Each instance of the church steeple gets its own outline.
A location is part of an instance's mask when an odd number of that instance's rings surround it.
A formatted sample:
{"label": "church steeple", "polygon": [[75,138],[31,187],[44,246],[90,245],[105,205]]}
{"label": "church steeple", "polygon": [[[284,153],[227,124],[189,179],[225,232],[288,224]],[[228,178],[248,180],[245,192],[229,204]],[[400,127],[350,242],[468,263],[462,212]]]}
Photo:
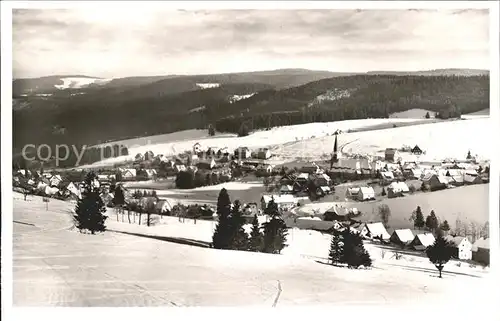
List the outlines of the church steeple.
{"label": "church steeple", "polygon": [[338,132],[335,132],[334,135],[335,135],[335,139],[334,144],[333,153],[332,157],[330,161],[330,169],[334,168],[333,167],[333,164],[338,162],[338,154],[337,156],[338,143],[337,138]]}

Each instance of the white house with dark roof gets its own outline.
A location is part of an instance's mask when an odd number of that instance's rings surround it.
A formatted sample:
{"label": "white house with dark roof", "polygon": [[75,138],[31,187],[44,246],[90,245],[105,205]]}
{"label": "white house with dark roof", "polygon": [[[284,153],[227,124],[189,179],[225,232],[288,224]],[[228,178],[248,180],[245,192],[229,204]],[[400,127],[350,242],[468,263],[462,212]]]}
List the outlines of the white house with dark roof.
{"label": "white house with dark roof", "polygon": [[371,200],[375,199],[375,192],[373,188],[371,187],[360,187],[358,195],[358,200],[361,201]]}
{"label": "white house with dark roof", "polygon": [[467,239],[469,238],[465,237],[459,236],[453,237],[449,235],[444,238],[448,241],[454,246],[454,256],[459,259],[464,260],[471,260],[472,258],[472,243]]}

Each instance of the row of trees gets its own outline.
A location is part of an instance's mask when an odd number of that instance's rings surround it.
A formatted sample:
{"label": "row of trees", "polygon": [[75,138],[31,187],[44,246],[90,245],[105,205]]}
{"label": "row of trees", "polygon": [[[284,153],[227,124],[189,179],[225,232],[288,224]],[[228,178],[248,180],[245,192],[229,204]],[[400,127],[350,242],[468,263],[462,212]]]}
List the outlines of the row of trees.
{"label": "row of trees", "polygon": [[286,225],[281,215],[277,205],[274,201],[269,202],[265,213],[271,216],[269,221],[260,225],[257,216],[255,215],[252,222],[252,229],[249,236],[243,228],[245,222],[239,201],[235,201],[232,205],[227,190],[223,188],[219,194],[217,205],[218,222],[213,235],[213,247],[217,249],[226,249],[248,251],[261,252],[279,254],[286,245],[286,242],[288,233]]}
{"label": "row of trees", "polygon": [[220,175],[216,173],[210,172],[204,172],[199,170],[195,172],[190,170],[186,171],[182,171],[177,174],[175,180],[175,184],[177,188],[182,189],[190,189],[198,187],[215,185],[231,181],[231,177],[224,175]]}

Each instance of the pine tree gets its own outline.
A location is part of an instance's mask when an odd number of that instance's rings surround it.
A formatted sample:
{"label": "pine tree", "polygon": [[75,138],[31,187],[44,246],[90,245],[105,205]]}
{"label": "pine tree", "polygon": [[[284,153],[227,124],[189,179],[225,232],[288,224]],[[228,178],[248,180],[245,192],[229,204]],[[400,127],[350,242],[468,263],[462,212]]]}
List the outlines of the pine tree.
{"label": "pine tree", "polygon": [[370,267],[372,263],[371,259],[368,253],[364,247],[363,242],[361,236],[357,234],[352,232],[348,229],[346,229],[342,232],[343,244],[343,254],[341,258],[341,262],[346,263],[349,267],[353,268],[357,268],[360,266]]}
{"label": "pine tree", "polygon": [[415,212],[414,227],[414,228],[418,229],[422,229],[425,225],[424,217],[420,206],[417,206],[417,208]]}
{"label": "pine tree", "polygon": [[433,245],[429,246],[426,251],[427,256],[431,262],[435,265],[439,272],[439,278],[442,278],[442,271],[446,263],[451,259],[453,252],[453,248],[451,244],[446,240],[444,238],[439,232]]}
{"label": "pine tree", "polygon": [[259,224],[257,215],[254,215],[254,217],[252,221],[252,228],[250,236],[249,245],[249,250],[254,252],[258,252],[262,251],[263,241],[263,236],[261,232],[260,224]]}
{"label": "pine tree", "polygon": [[430,115],[428,111],[425,115],[425,118],[428,119],[430,118]]}
{"label": "pine tree", "polygon": [[444,232],[447,232],[451,229],[450,228],[449,224],[446,219],[445,221],[443,221],[439,228],[440,228],[440,230]]}
{"label": "pine tree", "polygon": [[286,246],[286,242],[288,231],[286,225],[279,212],[277,204],[272,199],[268,205],[266,211],[271,217],[270,221],[263,224],[264,234],[264,238],[263,251],[267,253],[280,254],[282,249]]}
{"label": "pine tree", "polygon": [[123,189],[121,185],[118,185],[115,189],[114,193],[113,204],[116,206],[123,206],[125,203],[125,199]]}
{"label": "pine tree", "polygon": [[236,250],[248,250],[248,236],[246,232],[243,227],[245,223],[245,220],[242,215],[241,208],[241,204],[237,199],[233,205],[229,219],[229,223],[231,231],[230,248]]}
{"label": "pine tree", "polygon": [[76,206],[74,218],[75,224],[78,230],[89,230],[93,235],[96,232],[102,232],[106,230],[105,221],[108,217],[103,214],[107,211],[105,205],[99,194],[98,184],[94,184],[97,180],[97,175],[92,172],[85,177],[84,184],[81,200],[80,198]]}
{"label": "pine tree", "polygon": [[425,222],[425,226],[430,232],[434,232],[438,229],[439,225],[439,222],[435,214],[434,210],[431,210],[431,212],[429,216],[428,215]]}
{"label": "pine tree", "polygon": [[341,235],[339,231],[334,230],[331,242],[329,254],[329,259],[332,264],[332,265],[336,265],[340,263],[341,263],[343,256],[343,243],[341,240]]}
{"label": "pine tree", "polygon": [[386,196],[387,194],[385,188],[383,188],[381,194],[381,196]]}
{"label": "pine tree", "polygon": [[231,210],[231,204],[229,196],[226,189],[224,187],[220,192],[218,197],[217,208],[218,222],[212,238],[213,247],[217,249],[230,249],[231,245],[231,223],[229,218]]}

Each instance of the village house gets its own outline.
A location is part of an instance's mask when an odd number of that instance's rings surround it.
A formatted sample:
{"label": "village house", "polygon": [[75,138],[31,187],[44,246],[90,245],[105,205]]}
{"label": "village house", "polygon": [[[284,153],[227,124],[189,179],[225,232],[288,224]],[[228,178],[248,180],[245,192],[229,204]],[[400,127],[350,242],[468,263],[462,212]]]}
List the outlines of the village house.
{"label": "village house", "polygon": [[390,238],[390,241],[395,244],[402,246],[405,246],[409,244],[413,241],[414,237],[413,232],[409,229],[395,229]]}
{"label": "village house", "polygon": [[420,179],[422,176],[422,170],[419,168],[410,168],[405,170],[404,171],[404,177],[408,178],[409,179]]}
{"label": "village house", "polygon": [[375,198],[375,192],[373,188],[371,187],[360,187],[360,189],[358,195],[358,200],[361,201],[374,200]]}
{"label": "village house", "polygon": [[313,179],[315,184],[318,186],[328,186],[332,185],[332,181],[330,177],[326,174],[322,173],[323,174],[317,174],[312,176]]}
{"label": "village house", "polygon": [[319,186],[316,190],[316,195],[319,196],[325,196],[331,194],[332,191],[330,187],[328,186]]}
{"label": "village house", "polygon": [[194,144],[192,149],[194,154],[197,154],[201,152],[202,150],[201,144],[197,142],[197,143]]}
{"label": "village house", "polygon": [[291,185],[281,185],[280,190],[279,188],[279,193],[282,194],[293,194],[294,192],[293,186]]}
{"label": "village house", "polygon": [[407,193],[409,193],[409,188],[405,182],[392,182],[387,188],[387,194],[389,198],[393,198],[402,196]]}
{"label": "village house", "polygon": [[363,237],[371,239],[380,239],[384,241],[389,241],[391,236],[390,236],[384,226],[381,222],[376,222],[378,223],[365,223],[360,230],[360,235]]}
{"label": "village house", "polygon": [[449,180],[444,176],[436,174],[431,173],[427,173],[422,179],[422,184],[424,184],[428,190],[433,191],[439,190],[447,188],[447,187]]}
{"label": "village house", "polygon": [[393,181],[395,178],[393,172],[389,171],[384,171],[380,172],[380,177],[381,177],[383,181],[388,183]]}
{"label": "village house", "polygon": [[279,209],[283,211],[285,211],[297,206],[298,201],[293,195],[286,194],[282,195],[263,195],[261,198],[261,207],[264,212],[270,201],[273,200],[277,204]]}
{"label": "village house", "polygon": [[151,179],[155,179],[157,177],[157,173],[156,169],[147,169],[143,170],[145,171],[147,178]]}
{"label": "village house", "polygon": [[474,171],[472,171],[468,170],[464,172],[463,178],[464,184],[469,185],[477,184],[481,184],[483,181],[481,177]]}
{"label": "village house", "polygon": [[239,147],[234,151],[234,155],[236,159],[244,159],[251,158],[251,151],[249,148],[245,147]]}
{"label": "village house", "polygon": [[271,152],[269,148],[260,148],[257,152],[257,158],[262,159],[268,159],[272,157],[272,156]]}
{"label": "village house", "polygon": [[489,265],[490,261],[490,251],[489,238],[484,239],[486,238],[481,237],[473,244],[472,249],[472,259],[477,262],[487,265]]}
{"label": "village house", "polygon": [[463,260],[471,260],[472,258],[472,244],[468,239],[467,237],[458,236],[454,237],[450,235],[449,235],[445,237],[446,240],[451,243],[454,248],[454,251],[453,256],[456,258]]}
{"label": "village house", "polygon": [[433,244],[434,244],[435,240],[433,234],[429,233],[424,233],[420,234],[417,234],[413,240],[410,244],[411,247],[418,251],[422,251]]}
{"label": "village house", "polygon": [[303,185],[306,185],[308,183],[310,175],[307,173],[300,173],[296,178],[296,180],[295,181]]}
{"label": "village house", "polygon": [[174,169],[176,173],[181,173],[179,172],[187,171],[187,169],[186,165],[182,164],[176,164],[175,166],[174,164]]}
{"label": "village house", "polygon": [[400,157],[399,152],[394,148],[387,148],[385,151],[385,161],[388,162],[394,163],[399,161]]}
{"label": "village house", "polygon": [[244,215],[252,216],[252,219],[254,215],[258,215],[259,213],[259,211],[257,203],[251,202],[252,203],[245,204],[243,207],[243,211]]}
{"label": "village house", "polygon": [[368,172],[368,173],[372,172],[372,168],[371,164],[369,160],[365,158],[353,159],[355,158],[343,158],[338,160],[338,162],[332,164],[332,170],[341,171],[354,172],[358,174],[362,174],[364,172]]}
{"label": "village house", "polygon": [[338,205],[335,205],[323,213],[323,220],[328,221],[333,221],[344,222],[349,221],[350,217],[349,218],[348,212],[342,212]]}
{"label": "village house", "polygon": [[50,186],[55,187],[59,186],[59,185],[63,180],[61,176],[61,175],[56,174],[58,175],[55,175],[50,178]]}
{"label": "village house", "polygon": [[356,200],[359,198],[360,188],[358,187],[348,187],[346,190],[346,198],[349,199]]}
{"label": "village house", "polygon": [[136,177],[137,176],[137,172],[136,169],[132,168],[120,168],[119,170],[121,174],[123,179],[131,179]]}
{"label": "village house", "polygon": [[416,155],[420,155],[424,152],[421,149],[418,145],[416,145],[411,149],[411,153]]}

